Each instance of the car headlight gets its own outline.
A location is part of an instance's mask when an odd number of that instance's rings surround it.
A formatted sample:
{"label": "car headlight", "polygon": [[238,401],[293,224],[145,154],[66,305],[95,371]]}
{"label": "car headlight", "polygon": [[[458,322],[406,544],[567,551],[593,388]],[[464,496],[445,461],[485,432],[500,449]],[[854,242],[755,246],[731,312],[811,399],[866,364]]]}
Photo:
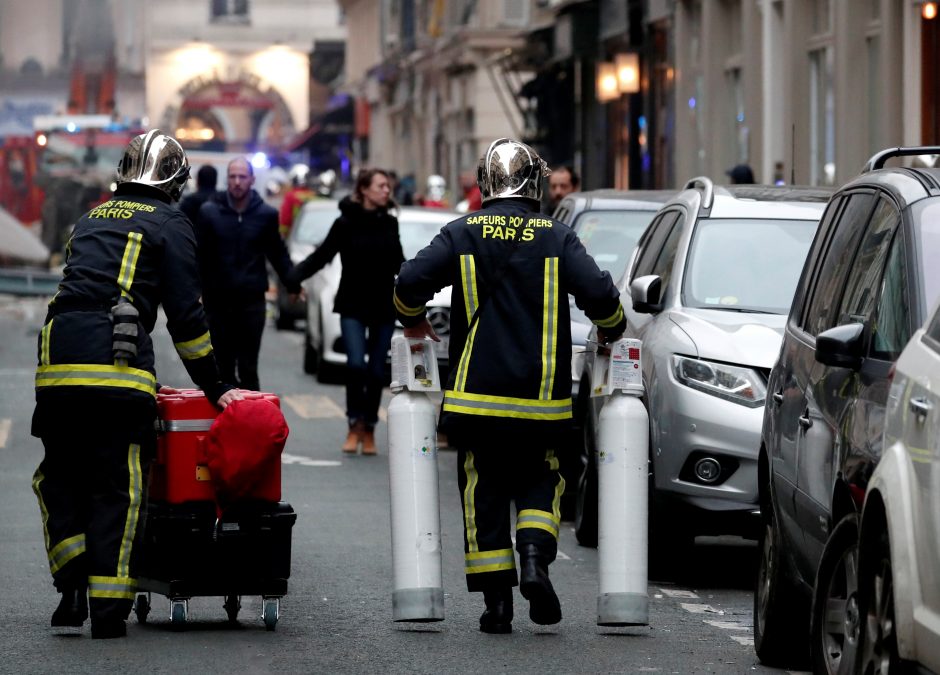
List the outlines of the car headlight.
{"label": "car headlight", "polygon": [[758,407],[763,405],[766,395],[766,388],[761,375],[752,369],[677,355],[673,355],[674,374],[678,381],[691,388],[749,407]]}

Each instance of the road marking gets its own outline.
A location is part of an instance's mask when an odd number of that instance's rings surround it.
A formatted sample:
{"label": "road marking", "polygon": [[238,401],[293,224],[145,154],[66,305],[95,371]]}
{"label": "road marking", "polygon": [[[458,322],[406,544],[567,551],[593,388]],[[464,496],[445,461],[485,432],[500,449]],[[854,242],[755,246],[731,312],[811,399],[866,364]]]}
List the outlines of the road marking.
{"label": "road marking", "polygon": [[706,620],[702,621],[707,624],[724,630],[745,631],[750,631],[751,627],[735,621],[727,621]]}
{"label": "road marking", "polygon": [[666,596],[672,598],[681,598],[698,599],[699,596],[695,593],[691,591],[678,589],[671,589],[659,588],[660,592]]}
{"label": "road marking", "polygon": [[282,400],[299,416],[305,419],[314,419],[345,418],[345,412],[328,396],[308,394],[286,395]]}
{"label": "road marking", "polygon": [[8,418],[0,419],[0,448],[5,448],[8,440],[12,424],[12,420]]}
{"label": "road marking", "polygon": [[341,466],[342,462],[335,460],[321,460],[282,452],[281,457],[282,464],[296,464],[305,466],[326,467],[332,467]]}
{"label": "road marking", "polygon": [[557,559],[566,560],[571,560],[570,556],[559,550],[556,554]]}
{"label": "road marking", "polygon": [[751,636],[747,636],[731,635],[731,639],[740,644],[745,646],[754,647],[754,638]]}
{"label": "road marking", "polygon": [[709,605],[703,604],[680,603],[680,606],[687,611],[696,614],[711,613],[723,615],[723,611],[715,609]]}

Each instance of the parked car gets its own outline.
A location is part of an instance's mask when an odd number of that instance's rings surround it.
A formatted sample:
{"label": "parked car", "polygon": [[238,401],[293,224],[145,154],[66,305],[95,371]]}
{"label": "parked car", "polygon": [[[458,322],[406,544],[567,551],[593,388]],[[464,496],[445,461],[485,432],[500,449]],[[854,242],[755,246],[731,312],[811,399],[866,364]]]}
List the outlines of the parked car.
{"label": "parked car", "polygon": [[[307,299],[307,324],[305,332],[303,366],[306,373],[316,373],[319,381],[333,382],[346,364],[346,352],[341,332],[339,315],[333,312],[333,305],[342,271],[340,256],[336,256],[333,261],[304,282]],[[431,241],[444,225],[459,216],[457,212],[440,209],[428,209],[417,207],[401,207],[398,214],[400,239],[406,260],[412,258]],[[429,320],[441,339],[436,345],[439,363],[442,367],[447,368],[451,288],[447,287],[438,293],[427,305]]]}
{"label": "parked car", "polygon": [[[657,190],[640,191],[596,190],[573,193],[565,197],[556,208],[553,217],[571,226],[601,269],[609,272],[615,281],[622,276],[638,240],[662,205],[675,195],[675,191]],[[588,337],[592,324],[569,295],[569,308],[572,343],[571,375],[572,379],[572,401],[579,402],[578,392]],[[583,432],[578,423],[585,416],[575,411],[570,441],[557,451],[561,472],[568,486],[575,486],[582,472]],[[562,497],[561,508],[563,518],[570,519],[574,516],[576,491],[569,488]]]}
{"label": "parked car", "polygon": [[807,657],[807,645],[816,673],[850,672],[858,637],[857,574],[858,518],[870,477],[882,452],[885,410],[895,361],[940,294],[940,169],[883,168],[887,158],[909,154],[926,154],[927,148],[886,150],[871,159],[867,170],[840,189],[829,202],[802,273],[786,325],[780,357],[768,380],[758,467],[762,523],[758,577],[754,601],[755,650],[763,663],[794,666]]}
{"label": "parked car", "polygon": [[[786,317],[802,264],[831,191],[805,188],[756,186],[716,187],[708,178],[695,178],[659,211],[637,245],[629,270],[618,283],[627,318],[626,336],[643,340],[644,401],[650,418],[650,554],[654,565],[680,559],[697,534],[743,534],[757,537],[757,454],[767,374],[776,359]],[[585,446],[574,524],[579,543],[597,545],[597,418],[605,399],[591,396],[590,385],[594,354],[586,353],[580,390]]]}
{"label": "parked car", "polygon": [[883,453],[868,485],[863,512],[859,548],[858,599],[858,651],[853,672],[870,673],[912,672],[914,663],[940,673],[940,307],[925,326],[916,332],[899,358],[888,396]]}
{"label": "parked car", "polygon": [[[325,238],[332,224],[340,214],[337,199],[316,199],[306,203],[298,215],[289,235],[286,244],[292,262],[296,264],[305,259]],[[284,285],[278,279],[277,284],[277,301],[275,307],[275,324],[278,329],[293,329],[297,320],[306,318],[306,302],[298,298],[292,301]]]}

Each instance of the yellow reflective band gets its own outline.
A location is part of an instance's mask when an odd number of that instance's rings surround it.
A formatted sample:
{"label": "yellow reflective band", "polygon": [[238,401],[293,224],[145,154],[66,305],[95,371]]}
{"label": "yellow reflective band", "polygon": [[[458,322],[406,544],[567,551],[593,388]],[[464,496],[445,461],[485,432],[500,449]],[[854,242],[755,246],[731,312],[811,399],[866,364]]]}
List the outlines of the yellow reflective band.
{"label": "yellow reflective band", "polygon": [[128,491],[129,501],[125,524],[119,551],[117,569],[117,575],[123,577],[129,576],[129,563],[138,521],[142,495],[142,473],[140,459],[140,444],[130,444],[128,451],[128,468],[129,478]]}
{"label": "yellow reflective band", "polygon": [[476,283],[475,260],[473,255],[460,255],[460,268],[465,308],[468,324],[471,320],[479,305],[477,293]]}
{"label": "yellow reflective band", "polygon": [[35,384],[36,388],[52,386],[100,386],[129,388],[156,395],[156,383],[155,376],[147,371],[127,366],[100,364],[58,364],[54,365],[41,365],[37,368]]}
{"label": "yellow reflective band", "polygon": [[443,406],[445,411],[488,416],[540,420],[555,420],[568,419],[572,417],[571,397],[554,400],[526,399],[476,394],[453,390],[446,390]]}
{"label": "yellow reflective band", "polygon": [[40,363],[47,366],[50,362],[50,335],[54,319],[52,319],[42,328],[41,333]]}
{"label": "yellow reflective band", "polygon": [[124,576],[120,577],[100,576],[89,576],[89,597],[94,598],[128,599],[133,600],[137,585],[136,579]]}
{"label": "yellow reflective band", "polygon": [[192,360],[204,357],[213,351],[209,331],[192,340],[181,342],[173,343],[180,357],[184,360]]}
{"label": "yellow reflective band", "polygon": [[542,352],[541,350],[542,372],[539,397],[544,400],[550,400],[554,381],[558,302],[557,293],[558,257],[545,259],[543,297]]}
{"label": "yellow reflective band", "polygon": [[479,320],[473,326],[469,334],[459,361],[455,385],[457,391],[461,391],[465,390],[470,358],[476,333],[479,325]]}
{"label": "yellow reflective band", "polygon": [[405,316],[418,316],[426,311],[426,304],[416,308],[410,307],[404,304],[399,298],[396,291],[393,292],[393,303],[398,312]]}
{"label": "yellow reflective band", "polygon": [[127,244],[126,244],[118,277],[118,284],[121,289],[122,296],[130,298],[130,290],[134,277],[137,263],[142,245],[142,233],[134,232],[129,232]]}
{"label": "yellow reflective band", "polygon": [[63,540],[58,543],[49,551],[48,556],[51,572],[54,574],[75,557],[85,552],[86,546],[85,534],[78,534]]}
{"label": "yellow reflective band", "polygon": [[48,530],[48,523],[49,513],[43,498],[40,487],[43,480],[45,480],[44,475],[38,467],[34,474],[32,484],[32,488],[38,500],[41,512],[41,518],[43,529],[45,548],[47,552],[50,550],[50,536]]}
{"label": "yellow reflective band", "polygon": [[465,574],[471,574],[515,569],[515,559],[512,549],[500,549],[500,550],[465,553]]}
{"label": "yellow reflective band", "polygon": [[624,317],[623,309],[622,305],[618,305],[617,309],[614,314],[607,318],[602,320],[597,320],[593,321],[594,324],[602,328],[610,328],[616,326]]}
{"label": "yellow reflective band", "polygon": [[472,451],[467,451],[463,468],[466,478],[466,483],[463,496],[465,525],[467,545],[468,551],[473,552],[478,551],[478,546],[476,538],[477,529],[475,522],[475,490],[479,480],[479,476],[474,464],[474,457]]}
{"label": "yellow reflective band", "polygon": [[518,514],[516,527],[517,531],[523,529],[540,529],[550,533],[557,538],[560,526],[554,515],[548,512],[535,510],[523,510]]}

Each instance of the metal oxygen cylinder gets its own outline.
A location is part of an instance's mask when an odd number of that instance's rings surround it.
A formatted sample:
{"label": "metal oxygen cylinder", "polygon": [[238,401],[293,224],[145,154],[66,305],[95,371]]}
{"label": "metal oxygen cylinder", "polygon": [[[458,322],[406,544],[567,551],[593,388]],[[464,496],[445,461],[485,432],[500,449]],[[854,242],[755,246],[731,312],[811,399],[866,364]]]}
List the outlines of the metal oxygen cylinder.
{"label": "metal oxygen cylinder", "polygon": [[648,524],[649,426],[648,414],[641,398],[644,392],[641,363],[642,341],[622,338],[608,347],[598,346],[593,373],[592,396],[608,396],[599,416],[597,451],[599,592],[597,602],[597,624],[604,626],[648,625]]}
{"label": "metal oxygen cylinder", "polygon": [[121,297],[111,309],[112,323],[112,353],[116,363],[126,365],[128,361],[137,358],[138,329],[139,313],[135,306],[125,297]]}
{"label": "metal oxygen cylinder", "polygon": [[394,394],[388,406],[389,465],[391,504],[391,531],[394,580],[392,604],[394,622],[430,622],[444,620],[444,596],[442,578],[441,535],[437,457],[436,407],[427,394],[441,390],[435,351],[431,340],[397,337],[392,340],[392,377],[391,388]]}

